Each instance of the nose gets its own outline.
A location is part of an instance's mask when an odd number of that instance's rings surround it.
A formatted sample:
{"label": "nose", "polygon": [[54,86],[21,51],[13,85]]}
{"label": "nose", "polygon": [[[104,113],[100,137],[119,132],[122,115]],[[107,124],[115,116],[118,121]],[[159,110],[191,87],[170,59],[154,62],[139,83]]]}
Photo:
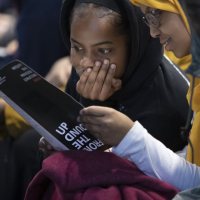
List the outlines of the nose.
{"label": "nose", "polygon": [[150,26],[150,35],[154,38],[158,38],[160,35],[160,30],[157,28]]}
{"label": "nose", "polygon": [[88,56],[84,56],[80,61],[80,66],[88,68],[89,67],[93,67],[94,63],[93,59],[92,59]]}

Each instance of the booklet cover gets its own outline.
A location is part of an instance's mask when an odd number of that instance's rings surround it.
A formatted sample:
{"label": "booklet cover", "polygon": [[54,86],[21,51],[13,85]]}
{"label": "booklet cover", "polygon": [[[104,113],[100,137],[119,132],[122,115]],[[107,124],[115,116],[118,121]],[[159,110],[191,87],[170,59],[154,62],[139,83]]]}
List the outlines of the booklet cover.
{"label": "booklet cover", "polygon": [[84,128],[82,124],[77,122],[77,117],[83,106],[68,94],[61,91],[51,84],[29,67],[19,60],[15,60],[0,69],[0,97],[2,98],[22,116],[29,122],[31,126],[35,129],[57,150],[87,150],[89,151],[105,149],[105,145],[101,141],[90,134],[89,131]]}

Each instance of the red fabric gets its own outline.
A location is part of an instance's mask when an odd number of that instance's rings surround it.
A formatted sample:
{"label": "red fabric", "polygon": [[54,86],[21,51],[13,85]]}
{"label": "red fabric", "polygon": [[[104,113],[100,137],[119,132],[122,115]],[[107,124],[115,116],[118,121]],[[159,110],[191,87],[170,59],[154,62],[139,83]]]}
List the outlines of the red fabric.
{"label": "red fabric", "polygon": [[171,186],[154,178],[149,177],[143,174],[137,167],[127,160],[118,157],[112,153],[100,152],[73,151],[56,153],[43,161],[43,166],[40,172],[34,177],[27,190],[25,200],[100,200],[161,200],[172,199],[178,191],[178,190]]}

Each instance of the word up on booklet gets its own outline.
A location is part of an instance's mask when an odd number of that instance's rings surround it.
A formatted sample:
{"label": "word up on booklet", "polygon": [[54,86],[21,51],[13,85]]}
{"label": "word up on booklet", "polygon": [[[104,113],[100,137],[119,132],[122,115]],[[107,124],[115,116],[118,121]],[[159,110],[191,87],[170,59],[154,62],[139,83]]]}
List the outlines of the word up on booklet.
{"label": "word up on booklet", "polygon": [[2,98],[11,106],[23,117],[29,122],[31,126],[37,130],[56,150],[86,150],[90,151],[97,150],[104,150],[106,147],[99,139],[95,138],[84,128],[82,124],[77,122],[77,117],[83,106],[69,95],[61,91],[48,82],[33,70],[22,62],[18,60],[15,60],[0,69],[0,97]]}

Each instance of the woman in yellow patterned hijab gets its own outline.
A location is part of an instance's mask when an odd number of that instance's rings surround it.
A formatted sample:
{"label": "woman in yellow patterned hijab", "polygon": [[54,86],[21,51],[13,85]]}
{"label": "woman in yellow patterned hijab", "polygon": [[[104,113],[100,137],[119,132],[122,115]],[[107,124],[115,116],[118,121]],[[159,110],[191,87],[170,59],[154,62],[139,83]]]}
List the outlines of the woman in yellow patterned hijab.
{"label": "woman in yellow patterned hijab", "polygon": [[[190,30],[189,24],[185,14],[178,0],[130,0],[133,4],[139,6],[145,15],[144,20],[150,28],[150,32],[152,37],[156,37],[160,39],[161,44],[163,44],[165,48],[165,52],[168,57],[183,70],[187,69],[191,63],[192,59],[190,52],[191,41]],[[196,78],[195,80],[193,97],[192,104],[192,109],[195,114],[195,118],[193,119],[193,123],[190,135],[190,140],[193,147],[193,151],[190,145],[188,148],[187,159],[188,160],[200,166],[200,155],[199,151],[200,141],[200,79]],[[188,93],[188,97],[189,99],[192,90],[191,87]]]}
{"label": "woman in yellow patterned hijab", "polygon": [[[190,30],[188,21],[181,6],[177,0],[130,0],[134,4],[140,6],[146,17],[145,18],[147,24],[149,24],[152,37],[159,37],[160,41],[165,47],[165,53],[173,62],[179,66],[184,70],[191,64],[190,46],[191,44]],[[152,22],[157,24],[157,26],[153,25]]]}

